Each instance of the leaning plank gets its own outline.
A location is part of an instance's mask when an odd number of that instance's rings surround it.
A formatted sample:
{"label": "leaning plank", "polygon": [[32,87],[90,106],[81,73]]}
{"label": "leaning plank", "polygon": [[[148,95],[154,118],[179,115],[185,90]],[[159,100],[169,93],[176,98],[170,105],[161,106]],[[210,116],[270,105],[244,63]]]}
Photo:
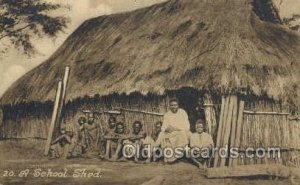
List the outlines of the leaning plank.
{"label": "leaning plank", "polygon": [[[239,104],[238,121],[237,119],[236,133],[235,138],[234,147],[239,148],[240,146],[240,142],[242,129],[243,119],[245,102],[244,101],[240,101]],[[238,160],[237,159],[233,159],[232,164],[232,166],[236,166],[238,162]]]}
{"label": "leaning plank", "polygon": [[[65,99],[67,86],[70,72],[70,67],[67,66],[65,69],[65,71],[63,81],[63,85],[61,99],[59,106],[58,117],[60,120],[62,116],[63,107],[65,103]],[[61,125],[56,125],[59,126]]]}
{"label": "leaning plank", "polygon": [[[225,102],[225,97],[222,97],[222,102],[221,111],[219,119],[218,129],[217,138],[216,147],[220,147],[221,138],[223,126],[222,125],[223,121],[223,117],[225,109],[225,105],[226,101]],[[219,161],[218,156],[219,158],[218,153],[217,151],[216,154],[214,157],[215,157],[214,160],[214,167],[217,167],[218,165],[218,159]]]}
{"label": "leaning plank", "polygon": [[[236,96],[234,97],[233,114],[231,126],[230,139],[230,141],[229,146],[232,147],[234,146],[235,142],[236,135],[236,131],[238,115],[238,100]],[[232,166],[232,159],[230,155],[229,158],[229,166]]]}
{"label": "leaning plank", "polygon": [[[230,134],[231,130],[231,124],[233,116],[233,109],[234,105],[236,100],[237,102],[237,97],[232,95],[228,98],[230,99],[229,102],[229,107],[228,112],[225,123],[225,130],[224,135],[222,139],[223,141],[223,145],[221,146],[225,147],[228,147],[229,143]],[[221,158],[220,167],[224,167],[226,163],[226,158]]]}
{"label": "leaning plank", "polygon": [[62,97],[64,101],[64,99],[66,94],[66,90],[68,82],[70,72],[70,68],[68,65],[65,69],[65,71],[63,81],[63,88]]}
{"label": "leaning plank", "polygon": [[47,156],[49,153],[49,151],[52,140],[54,129],[58,118],[58,114],[59,108],[60,100],[62,93],[62,83],[63,82],[59,81],[57,89],[56,96],[54,104],[54,109],[53,109],[51,121],[49,130],[48,131],[48,135],[44,152],[44,156],[45,155]]}
{"label": "leaning plank", "polygon": [[274,164],[275,165],[269,165],[261,164],[259,165],[247,165],[239,166],[228,168],[229,167],[213,168],[208,168],[206,172],[206,177],[209,178],[224,178],[243,177],[264,176],[274,176],[283,178],[287,178],[293,173],[295,172],[291,171],[288,167],[282,165],[278,165]]}
{"label": "leaning plank", "polygon": [[222,121],[222,128],[220,140],[220,145],[221,147],[224,146],[224,137],[226,129],[226,119],[228,115],[230,102],[230,96],[227,96],[225,100],[225,104],[223,116]]}

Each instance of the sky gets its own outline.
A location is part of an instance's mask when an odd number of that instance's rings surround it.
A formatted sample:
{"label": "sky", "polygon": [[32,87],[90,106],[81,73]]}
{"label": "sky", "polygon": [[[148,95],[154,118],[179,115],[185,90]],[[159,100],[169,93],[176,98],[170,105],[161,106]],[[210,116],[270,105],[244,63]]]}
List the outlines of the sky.
{"label": "sky", "polygon": [[[12,47],[4,54],[0,54],[0,96],[4,93],[7,88],[15,81],[27,72],[47,59],[63,42],[82,22],[90,18],[106,14],[128,11],[151,5],[157,3],[165,1],[166,0],[67,0],[63,1],[59,0],[47,0],[45,1],[66,5],[70,5],[71,9],[58,12],[55,13],[69,17],[71,21],[64,33],[59,34],[57,38],[34,38],[35,47],[38,49],[38,53],[30,57],[26,56]],[[300,13],[300,0],[274,0],[278,6],[282,15],[285,16],[290,16],[294,13]],[[0,42],[0,47],[5,44]]]}

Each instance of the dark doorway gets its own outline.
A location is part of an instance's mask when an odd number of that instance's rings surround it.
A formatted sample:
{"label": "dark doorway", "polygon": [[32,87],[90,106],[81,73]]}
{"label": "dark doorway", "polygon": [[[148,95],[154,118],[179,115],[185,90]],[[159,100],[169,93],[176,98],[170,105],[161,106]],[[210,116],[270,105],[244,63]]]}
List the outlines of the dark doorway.
{"label": "dark doorway", "polygon": [[204,93],[199,91],[192,88],[182,88],[182,89],[174,91],[170,91],[167,93],[169,97],[174,97],[178,98],[180,106],[183,109],[187,112],[191,126],[191,130],[194,131],[194,127],[196,120],[201,119],[205,119],[205,115],[203,107],[203,99]]}

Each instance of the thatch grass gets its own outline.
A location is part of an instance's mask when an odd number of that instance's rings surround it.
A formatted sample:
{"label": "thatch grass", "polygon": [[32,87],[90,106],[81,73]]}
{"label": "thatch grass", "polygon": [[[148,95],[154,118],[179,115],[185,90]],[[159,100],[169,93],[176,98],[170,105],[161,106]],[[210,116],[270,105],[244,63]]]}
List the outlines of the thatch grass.
{"label": "thatch grass", "polygon": [[1,104],[36,101],[45,101],[54,98],[56,84],[62,75],[65,66],[71,66],[70,82],[68,88],[67,99],[73,99],[78,97],[109,94],[114,92],[121,93],[127,93],[138,91],[145,94],[149,92],[161,94],[168,90],[178,89],[182,87],[191,87],[200,90],[207,90],[222,93],[250,93],[256,95],[265,95],[272,98],[299,104],[300,39],[299,35],[277,24],[262,21],[257,17],[249,0],[216,0],[212,1],[204,0],[171,0],[167,2],[131,12],[94,18],[83,23],[47,61],[28,73],[15,83],[3,96],[1,100]]}

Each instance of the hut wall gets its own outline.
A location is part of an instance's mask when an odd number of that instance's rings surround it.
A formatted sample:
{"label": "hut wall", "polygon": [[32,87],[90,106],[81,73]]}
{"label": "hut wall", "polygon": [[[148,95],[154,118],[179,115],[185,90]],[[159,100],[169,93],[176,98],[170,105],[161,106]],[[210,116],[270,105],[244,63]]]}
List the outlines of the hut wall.
{"label": "hut wall", "polygon": [[15,138],[19,139],[32,138],[44,139],[46,135],[47,136],[49,124],[50,124],[51,112],[52,107],[51,102],[47,102],[43,104],[39,103],[21,104],[14,106],[4,106],[3,111],[3,117],[2,132],[1,139],[10,139]]}
{"label": "hut wall", "polygon": [[[120,108],[134,110],[145,111],[159,113],[163,113],[167,110],[166,107],[167,105],[165,96],[157,96],[151,95],[147,96],[143,96],[139,94],[133,94],[128,96],[124,95],[114,95],[102,97],[97,96],[80,98],[67,103],[63,113],[63,123],[77,123],[78,119],[84,115],[83,110],[89,110],[93,112],[98,112],[101,114],[96,114],[96,121],[99,122],[104,129],[107,127],[107,121],[110,115],[106,113],[102,114],[103,111],[115,110]],[[11,139],[16,138],[20,139],[35,138],[46,139],[51,119],[51,115],[53,107],[53,103],[49,102],[43,103],[22,104],[14,106],[5,106],[3,110],[4,115],[3,119],[2,132],[0,132],[0,138],[5,139]],[[116,116],[117,120],[125,123],[127,132],[131,132],[131,124],[135,121],[140,121],[143,123],[145,131],[152,131],[154,123],[162,120],[162,116],[134,112],[122,111],[122,114]]]}
{"label": "hut wall", "polygon": [[245,159],[240,161],[240,165],[257,164],[273,164],[271,163],[281,164],[289,166],[296,166],[300,167],[300,120],[292,120],[289,107],[282,106],[280,103],[260,100],[258,101],[246,102],[244,116],[244,121],[242,126],[242,130],[240,150],[243,151],[247,148],[251,147],[255,149],[262,148],[267,149],[276,148],[276,147],[281,149],[280,154],[276,154],[276,156],[266,157],[262,159],[258,158],[250,159]]}
{"label": "hut wall", "polygon": [[[166,97],[162,96],[144,96],[137,94],[133,95],[127,96],[118,95],[102,97],[88,98],[87,97],[73,101],[68,103],[65,115],[64,123],[76,123],[80,117],[85,116],[83,112],[85,110],[96,112],[95,117],[95,121],[99,123],[104,130],[106,130],[109,117],[113,116],[117,118],[117,122],[123,122],[125,125],[125,130],[127,134],[131,132],[133,122],[137,121],[141,121],[143,125],[144,131],[151,134],[155,123],[162,120],[162,115],[155,115],[155,113],[159,113],[163,114],[167,111]],[[110,110],[120,110],[121,114],[119,115],[104,113]],[[138,112],[143,111],[145,112]]]}

